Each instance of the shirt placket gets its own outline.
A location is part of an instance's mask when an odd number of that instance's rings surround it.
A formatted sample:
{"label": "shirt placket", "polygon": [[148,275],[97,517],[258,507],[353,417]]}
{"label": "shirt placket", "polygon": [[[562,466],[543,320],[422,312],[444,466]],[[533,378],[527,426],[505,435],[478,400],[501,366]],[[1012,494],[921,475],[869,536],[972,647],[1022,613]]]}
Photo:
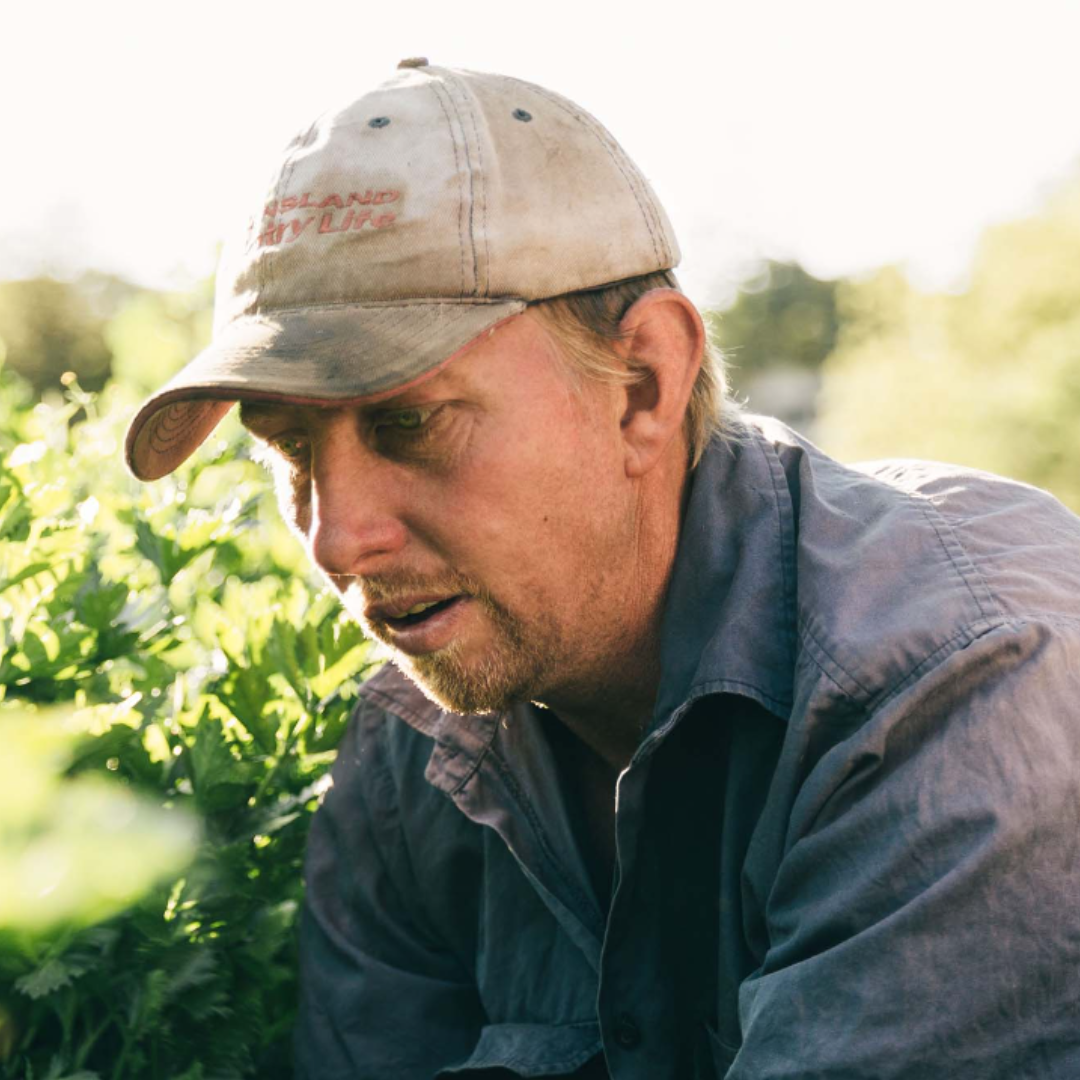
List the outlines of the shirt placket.
{"label": "shirt placket", "polygon": [[598,1013],[609,1070],[614,1080],[707,1080],[715,1075],[708,1030],[715,1030],[719,917],[719,866],[724,793],[719,760],[726,745],[722,719],[699,711],[688,724],[692,704],[687,703],[654,731],[619,780],[616,823],[618,874],[602,952]]}

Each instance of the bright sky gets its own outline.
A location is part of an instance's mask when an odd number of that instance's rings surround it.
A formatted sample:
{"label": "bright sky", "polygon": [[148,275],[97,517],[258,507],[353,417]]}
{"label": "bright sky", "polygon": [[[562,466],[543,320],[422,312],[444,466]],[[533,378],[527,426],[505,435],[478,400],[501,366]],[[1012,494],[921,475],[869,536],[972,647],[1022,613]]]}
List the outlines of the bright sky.
{"label": "bright sky", "polygon": [[1080,173],[1080,4],[1071,0],[850,0],[681,0],[644,4],[598,0],[316,1],[61,2],[5,5],[0,92],[0,277],[45,270],[68,274],[91,265],[153,284],[177,284],[212,271],[217,241],[242,217],[278,149],[329,102],[357,94],[390,75],[401,57],[425,55],[434,63],[513,74],[548,86],[580,102],[609,127],[651,179],[673,221],[684,252],[681,280],[698,302],[717,302],[756,255],[795,257],[820,276],[855,272],[887,262],[903,262],[924,284],[956,284],[983,226],[1031,209],[1063,178]]}

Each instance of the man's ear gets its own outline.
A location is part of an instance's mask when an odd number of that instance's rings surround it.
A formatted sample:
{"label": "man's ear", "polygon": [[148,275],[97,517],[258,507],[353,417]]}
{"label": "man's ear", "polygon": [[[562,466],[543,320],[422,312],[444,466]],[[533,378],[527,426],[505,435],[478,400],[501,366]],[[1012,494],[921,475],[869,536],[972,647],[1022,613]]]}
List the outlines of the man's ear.
{"label": "man's ear", "polygon": [[625,359],[648,374],[642,381],[626,388],[625,409],[621,418],[621,428],[626,454],[627,476],[642,476],[655,466],[673,440],[682,438],[683,424],[694,383],[700,368],[705,342],[705,329],[697,309],[685,295],[673,289],[657,289],[646,293],[629,308],[619,324],[623,335],[617,347]]}

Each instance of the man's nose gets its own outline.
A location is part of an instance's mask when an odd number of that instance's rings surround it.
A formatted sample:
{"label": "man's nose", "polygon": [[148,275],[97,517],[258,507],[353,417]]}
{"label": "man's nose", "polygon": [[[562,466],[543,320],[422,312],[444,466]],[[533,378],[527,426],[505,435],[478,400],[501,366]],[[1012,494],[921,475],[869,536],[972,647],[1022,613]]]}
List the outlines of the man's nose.
{"label": "man's nose", "polygon": [[395,481],[392,466],[365,445],[355,424],[345,419],[330,422],[318,441],[313,466],[310,541],[311,556],[318,567],[332,576],[362,576],[381,572],[404,549],[407,534],[399,513],[400,484]]}

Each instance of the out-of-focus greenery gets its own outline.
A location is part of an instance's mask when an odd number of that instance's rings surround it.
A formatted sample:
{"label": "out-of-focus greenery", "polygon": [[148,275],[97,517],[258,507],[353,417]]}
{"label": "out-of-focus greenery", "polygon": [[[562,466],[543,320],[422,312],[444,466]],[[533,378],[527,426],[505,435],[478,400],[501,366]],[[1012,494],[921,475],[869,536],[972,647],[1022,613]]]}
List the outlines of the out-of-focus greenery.
{"label": "out-of-focus greenery", "polygon": [[164,292],[142,289],[112,275],[88,272],[74,281],[61,281],[46,277],[0,283],[0,356],[9,371],[20,373],[38,395],[59,387],[62,374],[73,371],[85,389],[98,391],[111,376],[143,390],[154,389],[196,353],[208,337],[212,313],[212,289],[209,280],[192,289]]}
{"label": "out-of-focus greenery", "polygon": [[713,310],[705,312],[705,321],[711,338],[729,360],[732,385],[740,392],[749,391],[754,379],[774,369],[817,369],[834,347],[838,328],[836,304],[836,282],[816,279],[797,264],[767,260],[754,275],[742,284],[732,305],[723,311]]}
{"label": "out-of-focus greenery", "polygon": [[207,452],[165,481],[139,486],[124,473],[121,456],[122,430],[137,404],[137,390],[115,383],[96,397],[68,378],[68,390],[37,403],[26,385],[5,372],[0,383],[0,976],[0,1075],[11,1080],[164,1080],[289,1075],[289,1034],[295,1011],[295,928],[306,829],[361,675],[371,663],[369,644],[310,578],[301,552],[261,495],[267,485],[262,469],[247,459],[235,427],[213,440]]}
{"label": "out-of-focus greenery", "polygon": [[0,871],[0,929],[40,934],[60,925],[90,925],[123,910],[160,880],[183,870],[193,853],[198,831],[193,816],[161,807],[122,784],[108,782],[88,771],[69,779],[64,775],[78,752],[80,735],[94,735],[105,726],[122,722],[123,707],[85,708],[63,719],[8,709],[0,711]]}
{"label": "out-of-focus greenery", "polygon": [[[39,392],[51,386],[58,386],[60,377],[68,370],[77,370],[86,388],[97,389],[104,385],[110,373],[111,355],[103,335],[107,314],[94,304],[94,291],[48,278],[0,283],[0,354],[9,369],[18,372]],[[116,301],[110,297],[108,307]]]}
{"label": "out-of-focus greenery", "polygon": [[865,280],[842,283],[838,295],[841,325],[838,347],[824,364],[817,435],[826,449],[844,459],[905,455],[945,460],[998,472],[1047,488],[1072,507],[1080,511],[1080,215],[1079,183],[1058,192],[1037,215],[994,227],[985,234],[973,262],[969,286],[963,293],[929,295],[915,291],[899,272],[887,268]]}

